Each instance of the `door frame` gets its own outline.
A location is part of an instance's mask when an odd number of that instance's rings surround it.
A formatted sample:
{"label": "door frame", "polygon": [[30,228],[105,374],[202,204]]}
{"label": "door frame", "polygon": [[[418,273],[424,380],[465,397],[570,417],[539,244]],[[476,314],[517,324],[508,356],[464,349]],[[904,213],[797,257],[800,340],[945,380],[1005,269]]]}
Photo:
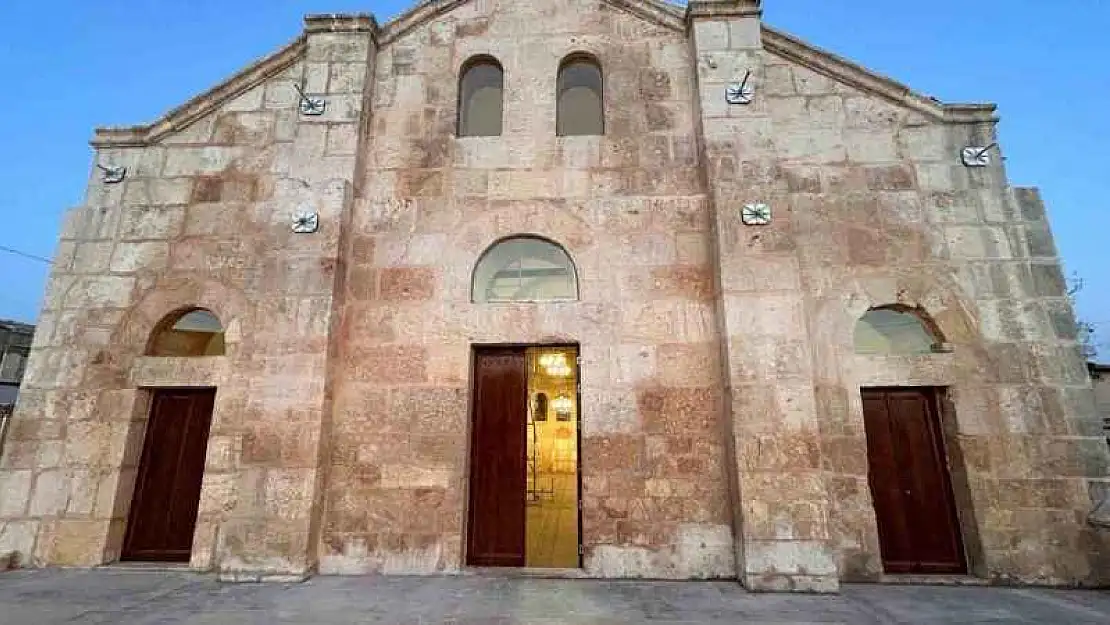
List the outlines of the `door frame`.
{"label": "door frame", "polygon": [[[867,391],[884,393],[902,391],[916,391],[926,395],[931,414],[926,415],[935,450],[940,456],[941,478],[950,507],[950,521],[955,533],[957,554],[964,571],[954,575],[966,575],[972,572],[972,564],[968,556],[968,538],[961,516],[961,510],[958,503],[962,499],[956,492],[952,473],[954,457],[951,453],[948,436],[945,431],[945,419],[951,417],[949,413],[948,398],[949,387],[928,385],[883,385],[879,386],[859,386],[860,400]],[[883,575],[933,575],[927,572],[903,573],[887,573],[884,566]],[[876,517],[875,528],[878,533],[878,514],[872,499],[871,506]],[[868,457],[868,475],[870,475],[870,457]],[[879,559],[882,564],[882,553],[880,544]],[[865,444],[866,446],[866,423],[864,423]],[[873,497],[868,484],[868,497]],[[937,575],[952,575],[949,573],[938,573]]]}
{"label": "door frame", "polygon": [[[483,350],[545,348],[574,348],[577,360],[575,368],[576,438],[576,475],[577,507],[576,511],[578,552],[576,568],[571,570],[580,570],[584,568],[583,503],[583,480],[582,423],[583,417],[581,383],[582,378],[581,347],[579,342],[558,342],[516,343],[470,343],[467,419],[465,458],[465,488],[462,499],[464,508],[462,516],[464,527],[461,533],[461,567],[465,569],[483,568],[467,564],[469,542],[471,527],[471,499],[473,451],[472,447],[476,414],[476,365],[478,352]],[[543,568],[544,572],[556,572],[569,569]],[[521,570],[525,568],[503,567],[509,570]],[[526,372],[526,389],[528,377]]]}
{"label": "door frame", "polygon": [[139,426],[142,430],[142,445],[137,463],[134,468],[136,475],[134,482],[128,492],[117,490],[116,498],[126,497],[127,505],[124,516],[124,528],[118,539],[118,548],[113,560],[117,562],[128,562],[175,563],[158,560],[137,560],[125,559],[125,552],[132,537],[132,516],[140,482],[141,473],[151,451],[151,447],[148,443],[151,435],[151,418],[156,406],[157,396],[161,393],[193,393],[210,392],[213,397],[208,429],[205,439],[205,464],[201,472],[201,483],[198,495],[198,514],[194,522],[189,557],[191,562],[197,547],[196,532],[200,526],[199,509],[205,495],[204,478],[207,471],[207,454],[212,434],[212,424],[216,415],[218,396],[218,387],[207,385],[167,385],[154,387],[142,387],[137,390],[143,395],[136,408],[141,406],[140,413],[145,417]]}

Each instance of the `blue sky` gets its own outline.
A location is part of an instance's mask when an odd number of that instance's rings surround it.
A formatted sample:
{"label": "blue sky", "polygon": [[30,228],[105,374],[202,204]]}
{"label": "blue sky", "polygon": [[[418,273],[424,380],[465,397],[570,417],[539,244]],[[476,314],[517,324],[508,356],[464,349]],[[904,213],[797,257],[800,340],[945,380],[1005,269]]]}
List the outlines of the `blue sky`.
{"label": "blue sky", "polygon": [[[945,101],[993,101],[1000,104],[1002,145],[1013,184],[1040,186],[1047,202],[1057,240],[1068,271],[1082,275],[1086,285],[1079,297],[1081,315],[1101,327],[1100,344],[1110,342],[1110,271],[1106,271],[1110,185],[1110,115],[1106,114],[1110,95],[1110,2],[1102,0],[933,0],[929,2],[878,0],[765,0],[766,22]],[[7,27],[0,43],[0,75],[4,76],[0,137],[3,159],[0,169],[0,245],[52,258],[63,210],[81,203],[91,156],[87,141],[94,126],[148,122],[297,36],[303,13],[372,11],[381,22],[407,8],[409,2],[348,0],[6,0],[4,15]],[[31,321],[37,316],[48,266],[43,263],[0,251],[0,317]]]}

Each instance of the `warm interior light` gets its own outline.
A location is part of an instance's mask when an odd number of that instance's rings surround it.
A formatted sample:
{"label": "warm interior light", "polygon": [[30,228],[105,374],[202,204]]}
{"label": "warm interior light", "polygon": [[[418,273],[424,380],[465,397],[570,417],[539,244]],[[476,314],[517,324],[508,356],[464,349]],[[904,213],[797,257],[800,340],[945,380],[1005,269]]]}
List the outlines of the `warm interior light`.
{"label": "warm interior light", "polygon": [[577,436],[577,349],[548,347],[528,349],[529,374],[528,379],[529,394],[533,397],[533,418],[527,423],[526,532],[525,565],[529,567],[579,567]]}
{"label": "warm interior light", "polygon": [[572,412],[573,407],[573,403],[571,399],[565,395],[560,395],[553,400],[551,405],[557,414],[568,415]]}
{"label": "warm interior light", "polygon": [[546,375],[553,377],[570,377],[573,373],[573,369],[569,364],[565,354],[560,352],[542,354],[538,359],[539,365],[543,368]]}

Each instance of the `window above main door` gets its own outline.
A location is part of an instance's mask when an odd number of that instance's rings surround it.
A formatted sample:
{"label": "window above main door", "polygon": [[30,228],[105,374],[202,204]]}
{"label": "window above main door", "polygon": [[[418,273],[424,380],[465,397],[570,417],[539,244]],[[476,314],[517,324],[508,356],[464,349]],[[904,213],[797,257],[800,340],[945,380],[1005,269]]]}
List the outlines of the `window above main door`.
{"label": "window above main door", "polygon": [[572,301],[578,299],[578,287],[575,267],[568,253],[560,246],[543,238],[532,236],[519,236],[501,240],[486,250],[479,260],[474,270],[472,286],[472,302]]}

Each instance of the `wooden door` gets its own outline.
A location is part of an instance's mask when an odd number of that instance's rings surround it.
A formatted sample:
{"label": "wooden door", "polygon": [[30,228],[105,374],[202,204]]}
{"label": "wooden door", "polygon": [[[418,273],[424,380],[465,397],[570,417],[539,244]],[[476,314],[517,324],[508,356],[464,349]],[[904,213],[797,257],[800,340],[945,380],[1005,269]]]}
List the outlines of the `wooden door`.
{"label": "wooden door", "polygon": [[876,512],[884,570],[889,573],[966,573],[966,567],[937,409],[937,397],[934,389],[908,388],[866,389],[862,390],[869,464],[869,481]]}
{"label": "wooden door", "polygon": [[214,389],[192,390],[155,390],[129,516],[121,559],[131,561],[189,562],[197,514],[215,393]]}
{"label": "wooden door", "polygon": [[476,351],[470,475],[470,490],[467,561],[470,565],[519,567],[524,566],[525,537],[526,441],[527,389],[525,354],[524,349],[485,349]]}

